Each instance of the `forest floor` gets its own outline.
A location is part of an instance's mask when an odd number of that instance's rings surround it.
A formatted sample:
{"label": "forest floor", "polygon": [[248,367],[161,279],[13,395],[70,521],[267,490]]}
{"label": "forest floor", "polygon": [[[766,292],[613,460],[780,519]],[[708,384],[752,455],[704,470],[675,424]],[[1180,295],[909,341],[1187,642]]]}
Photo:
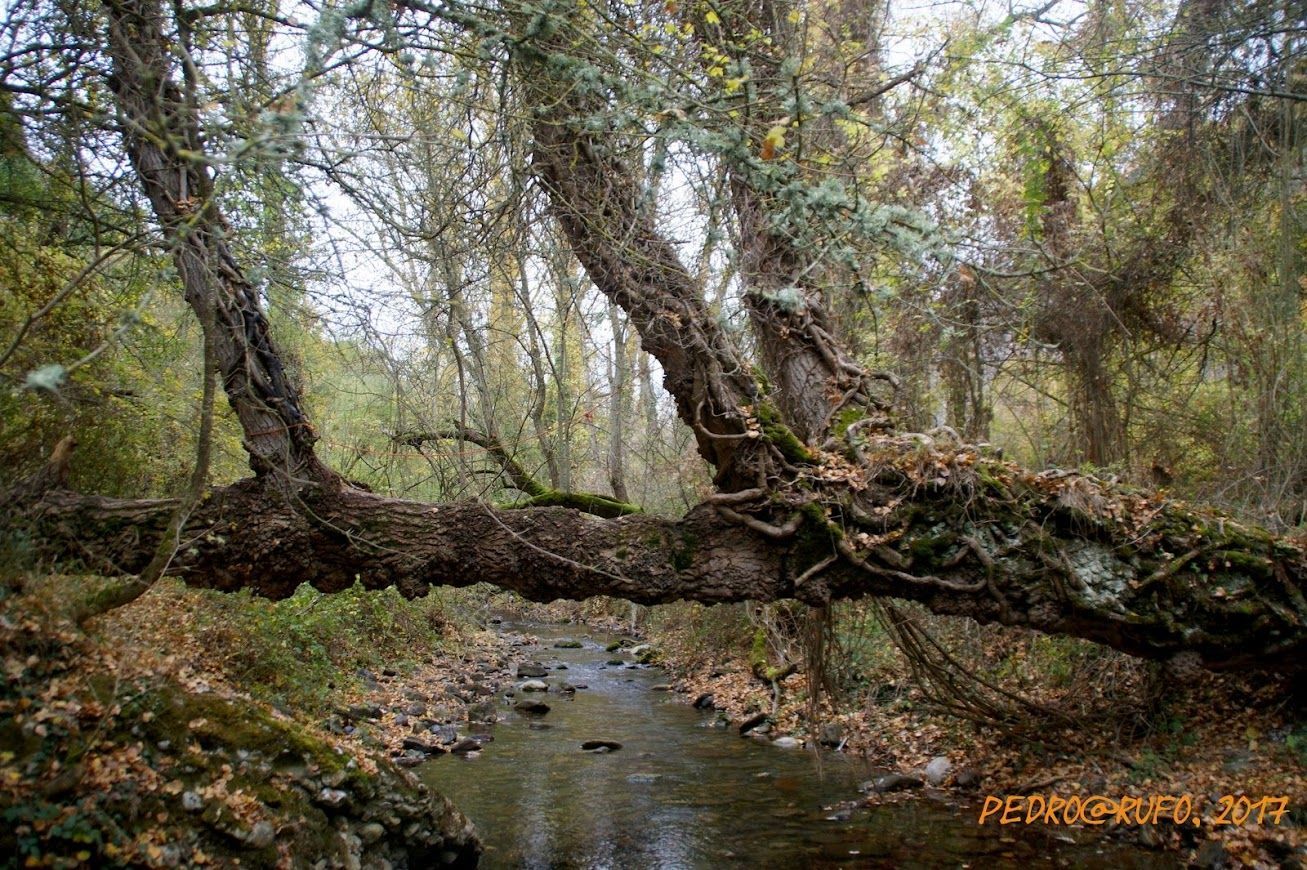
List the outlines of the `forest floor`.
{"label": "forest floor", "polygon": [[[353,667],[369,637],[345,638],[324,670],[301,636],[292,641],[269,616],[279,604],[192,592],[168,581],[82,630],[67,618],[67,607],[93,580],[57,576],[28,578],[23,593],[0,595],[0,658],[6,677],[0,708],[0,852],[23,866],[75,867],[140,866],[377,867],[440,859],[454,866],[472,866],[479,846],[459,811],[393,762],[402,748],[393,724],[365,718],[362,707],[401,677],[401,669],[372,677]],[[491,632],[460,635],[445,623],[429,637],[442,640],[399,664],[409,685],[424,685],[437,674],[475,673],[469,663],[493,660],[507,644]],[[355,600],[331,617],[333,630],[344,619],[359,618]],[[271,660],[284,684],[249,664]],[[322,611],[343,606],[330,600]]]}

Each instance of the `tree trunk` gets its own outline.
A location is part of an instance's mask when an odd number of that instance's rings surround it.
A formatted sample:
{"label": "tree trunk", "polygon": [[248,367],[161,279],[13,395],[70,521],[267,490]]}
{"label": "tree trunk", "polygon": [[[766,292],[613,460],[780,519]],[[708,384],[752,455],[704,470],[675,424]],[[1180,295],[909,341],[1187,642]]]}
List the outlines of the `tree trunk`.
{"label": "tree trunk", "polygon": [[[847,535],[821,517],[804,512],[794,534],[778,537],[727,517],[709,502],[676,521],[642,514],[606,520],[563,508],[495,509],[479,503],[433,506],[348,489],[312,500],[313,521],[251,480],[216,491],[189,517],[183,539],[189,542],[168,570],[192,585],[285,598],[303,581],[327,592],[347,588],[358,578],[368,587],[394,586],[405,595],[422,595],[433,585],[461,586],[488,581],[538,601],[605,594],[647,604],[686,599],[713,602],[794,598],[818,606],[840,597],[887,596],[919,601],[939,613],[1087,638],[1138,655],[1226,669],[1298,670],[1307,662],[1307,604],[1301,592],[1307,573],[1304,548],[1216,515],[1070,473],[1032,475],[963,447],[931,447],[918,438],[883,437],[865,446],[864,501],[878,505],[876,520]],[[30,505],[24,515],[35,539],[59,554],[72,553],[99,572],[139,571],[147,563],[175,508],[173,500],[118,500],[54,490]]]}
{"label": "tree trunk", "polygon": [[620,502],[629,502],[626,481],[625,444],[626,440],[625,421],[629,415],[628,384],[630,379],[628,370],[626,325],[619,307],[609,303],[609,319],[613,333],[613,351],[609,381],[610,392],[609,451],[608,465],[610,485],[615,498]]}
{"label": "tree trunk", "polygon": [[[213,199],[213,185],[202,147],[185,28],[180,29],[178,50],[187,60],[179,62],[166,36],[164,15],[157,0],[108,0],[108,46],[114,69],[108,81],[115,97],[124,145],[167,240],[189,305],[202,318],[212,310],[216,328],[215,352],[229,402],[240,420],[253,471],[291,492],[309,484],[337,484],[338,477],[318,461],[312,449],[317,437],[303,410],[301,398],[270,335],[259,294],[236,261],[227,240],[230,230]],[[172,72],[181,63],[184,86],[177,83]]]}

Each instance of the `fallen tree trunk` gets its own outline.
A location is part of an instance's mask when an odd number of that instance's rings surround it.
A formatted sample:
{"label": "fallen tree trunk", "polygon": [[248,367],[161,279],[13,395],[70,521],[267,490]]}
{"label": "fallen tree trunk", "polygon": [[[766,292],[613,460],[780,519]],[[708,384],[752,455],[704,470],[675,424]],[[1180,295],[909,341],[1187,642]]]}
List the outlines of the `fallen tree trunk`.
{"label": "fallen tree trunk", "polygon": [[[607,520],[564,508],[501,509],[477,502],[433,506],[349,489],[321,493],[298,510],[253,479],[215,491],[192,515],[170,573],[196,586],[285,597],[304,581],[326,592],[345,588],[358,579],[367,587],[395,586],[403,595],[422,595],[433,585],[464,586],[486,581],[539,601],[604,594],[648,604],[685,599],[708,602],[794,598],[816,605],[843,598],[886,596],[919,601],[934,612],[1082,637],[1141,656],[1220,669],[1297,670],[1305,662],[1307,554],[1302,547],[1213,513],[1070,473],[1031,474],[963,447],[938,449],[915,440],[881,438],[862,447],[868,474],[856,501],[833,499],[816,511],[810,494],[774,494],[772,504],[793,517],[784,530],[746,523],[726,504],[703,503],[678,520],[640,514]],[[35,539],[101,573],[141,570],[175,507],[170,500],[118,500],[55,490],[46,493],[23,512]]]}

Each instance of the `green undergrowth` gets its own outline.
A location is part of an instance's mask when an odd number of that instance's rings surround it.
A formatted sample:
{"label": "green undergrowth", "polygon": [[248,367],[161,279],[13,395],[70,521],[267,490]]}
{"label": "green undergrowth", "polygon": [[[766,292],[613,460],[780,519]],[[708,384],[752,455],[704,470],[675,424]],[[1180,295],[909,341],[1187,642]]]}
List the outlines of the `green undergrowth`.
{"label": "green undergrowth", "polygon": [[359,685],[362,672],[390,669],[405,673],[437,651],[458,643],[465,620],[454,593],[438,589],[422,599],[406,600],[393,589],[367,590],[357,583],[351,588],[335,594],[322,594],[304,584],[287,600],[272,602],[244,593],[191,592],[197,641],[221,655],[221,667],[230,680],[265,700],[307,711],[326,710],[339,690]]}

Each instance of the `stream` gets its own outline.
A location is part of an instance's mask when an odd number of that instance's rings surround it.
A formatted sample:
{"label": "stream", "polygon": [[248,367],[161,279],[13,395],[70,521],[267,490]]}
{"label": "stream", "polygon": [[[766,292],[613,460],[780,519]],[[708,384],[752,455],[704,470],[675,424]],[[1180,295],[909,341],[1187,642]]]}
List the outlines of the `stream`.
{"label": "stream", "polygon": [[[504,703],[490,744],[470,757],[445,755],[425,763],[416,771],[430,787],[448,796],[474,822],[485,847],[482,867],[575,868],[825,867],[1054,866],[1112,868],[1179,866],[1174,856],[1120,843],[1096,832],[1018,826],[977,825],[978,803],[959,805],[956,794],[927,789],[904,801],[848,810],[860,783],[881,772],[839,753],[781,749],[714,725],[714,711],[697,711],[673,693],[652,688],[668,680],[660,669],[606,663],[623,655],[604,651],[614,637],[580,627],[533,624],[503,624],[502,629],[537,636],[541,644],[525,651],[548,668],[549,692],[522,693]],[[551,709],[543,716],[519,714],[511,703],[524,699],[544,701]],[[592,740],[614,741],[622,747],[612,752],[582,752],[581,743]],[[563,638],[582,641],[582,649],[553,648]],[[570,698],[558,692],[563,682],[580,687]]]}

